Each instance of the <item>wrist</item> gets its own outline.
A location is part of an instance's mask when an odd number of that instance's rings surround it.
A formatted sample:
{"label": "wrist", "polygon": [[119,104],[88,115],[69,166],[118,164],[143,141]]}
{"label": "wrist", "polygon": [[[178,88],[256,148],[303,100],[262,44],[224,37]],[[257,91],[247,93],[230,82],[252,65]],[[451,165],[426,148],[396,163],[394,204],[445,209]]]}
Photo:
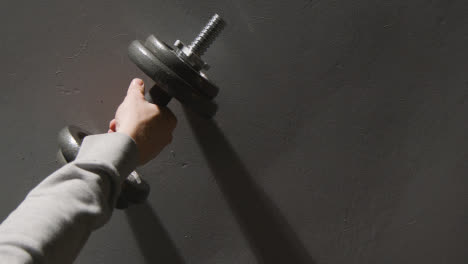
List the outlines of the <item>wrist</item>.
{"label": "wrist", "polygon": [[135,143],[136,145],[136,134],[137,134],[135,130],[126,128],[121,128],[116,131],[123,134],[124,134],[131,138]]}

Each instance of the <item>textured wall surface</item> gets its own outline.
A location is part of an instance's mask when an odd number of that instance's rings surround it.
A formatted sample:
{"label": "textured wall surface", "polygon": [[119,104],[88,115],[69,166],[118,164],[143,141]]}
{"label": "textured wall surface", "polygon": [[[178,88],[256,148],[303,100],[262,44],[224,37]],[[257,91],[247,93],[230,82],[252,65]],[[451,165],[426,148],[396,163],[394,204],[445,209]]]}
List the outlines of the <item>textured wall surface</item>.
{"label": "textured wall surface", "polygon": [[65,125],[74,124],[95,132],[104,132],[132,77],[144,75],[127,58],[127,46],[134,38],[142,39],[152,33],[169,43],[179,39],[188,43],[213,13],[217,12],[227,20],[228,26],[204,58],[213,67],[207,74],[222,88],[217,100],[221,108],[213,121],[205,121],[187,112],[176,102],[169,104],[180,120],[173,143],[155,160],[139,170],[153,186],[148,204],[125,211],[116,211],[108,225],[93,234],[76,263],[452,263],[468,263],[468,74],[468,2],[461,0],[397,0],[209,1],[169,0],[121,1],[9,1],[0,3],[0,121],[0,165],[2,172],[0,190],[0,219],[4,218],[42,178],[56,169],[56,133]]}

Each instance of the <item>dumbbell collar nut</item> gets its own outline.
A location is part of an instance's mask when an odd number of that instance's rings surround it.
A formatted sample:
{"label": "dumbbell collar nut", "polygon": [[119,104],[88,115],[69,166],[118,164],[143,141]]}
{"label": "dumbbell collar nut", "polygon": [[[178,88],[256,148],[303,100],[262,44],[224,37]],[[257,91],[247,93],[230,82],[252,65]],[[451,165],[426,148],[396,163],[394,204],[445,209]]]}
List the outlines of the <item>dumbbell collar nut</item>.
{"label": "dumbbell collar nut", "polygon": [[176,48],[176,52],[177,56],[178,56],[190,65],[196,70],[199,71],[204,70],[208,70],[210,66],[202,60],[200,56],[192,51],[192,50],[181,41],[177,40],[174,44]]}

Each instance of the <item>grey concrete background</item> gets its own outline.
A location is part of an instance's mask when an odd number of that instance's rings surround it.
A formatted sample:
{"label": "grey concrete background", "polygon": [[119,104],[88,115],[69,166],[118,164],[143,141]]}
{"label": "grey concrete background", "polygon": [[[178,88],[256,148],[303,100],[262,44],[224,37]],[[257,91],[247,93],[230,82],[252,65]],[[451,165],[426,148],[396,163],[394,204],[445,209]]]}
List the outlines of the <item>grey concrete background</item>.
{"label": "grey concrete background", "polygon": [[227,28],[204,58],[213,66],[208,75],[222,88],[217,100],[221,108],[212,123],[186,113],[175,101],[169,105],[180,119],[174,141],[157,159],[140,170],[152,185],[149,203],[124,212],[117,210],[108,225],[94,233],[75,263],[466,263],[468,259],[468,127],[467,123],[468,101],[468,2],[459,0],[369,1],[320,0],[302,1],[90,1],[16,1],[0,3],[0,79],[2,86],[0,97],[0,165],[2,172],[0,191],[0,219],[4,218],[41,179],[56,169],[56,133],[66,124],[76,124],[94,132],[104,132],[132,77],[144,75],[126,58],[127,45],[136,38],[141,39],[152,33],[169,43],[179,39],[188,43],[213,13],[217,12],[228,21]]}

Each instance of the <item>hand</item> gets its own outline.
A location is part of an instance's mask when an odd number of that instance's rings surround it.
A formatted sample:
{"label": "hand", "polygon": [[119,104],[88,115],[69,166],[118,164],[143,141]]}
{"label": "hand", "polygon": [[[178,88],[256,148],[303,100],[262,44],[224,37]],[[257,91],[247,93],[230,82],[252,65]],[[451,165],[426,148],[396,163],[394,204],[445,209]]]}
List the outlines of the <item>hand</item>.
{"label": "hand", "polygon": [[172,135],[173,131],[176,126],[177,120],[171,110],[165,107],[159,107],[144,100],[144,84],[142,80],[135,78],[131,83],[128,89],[127,95],[122,103],[118,108],[114,119],[109,123],[109,132],[120,132],[128,135],[135,141],[139,152],[139,164],[143,165],[158,155],[166,145],[172,141]]}

